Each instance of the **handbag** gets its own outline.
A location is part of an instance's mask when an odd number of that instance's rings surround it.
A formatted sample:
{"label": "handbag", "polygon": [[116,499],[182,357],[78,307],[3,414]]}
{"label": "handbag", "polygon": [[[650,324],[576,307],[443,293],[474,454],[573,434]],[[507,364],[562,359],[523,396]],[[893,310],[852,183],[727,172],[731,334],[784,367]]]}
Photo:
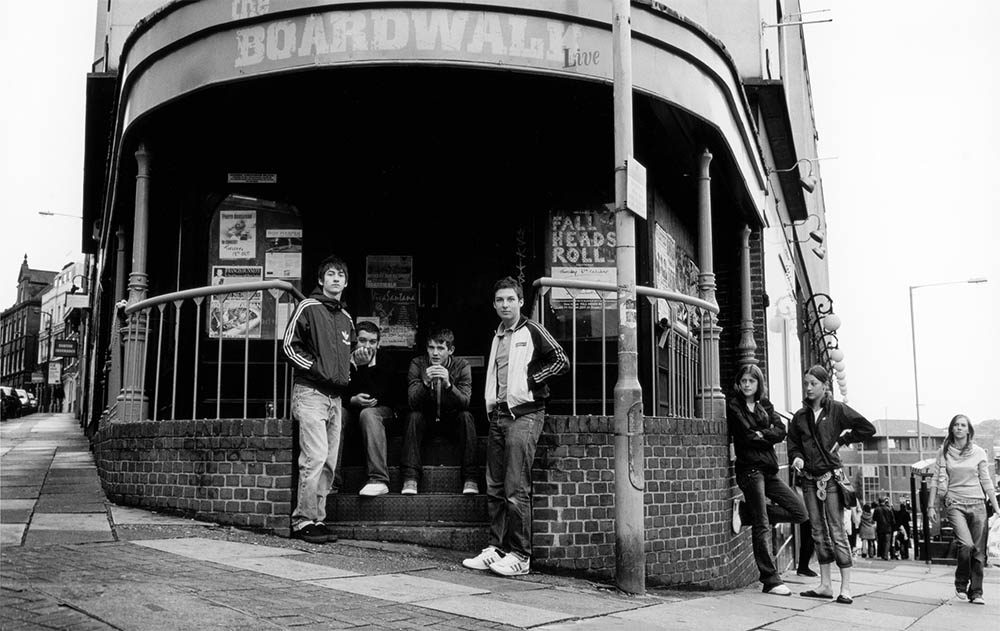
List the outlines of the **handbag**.
{"label": "handbag", "polygon": [[842,498],[846,507],[849,508],[853,506],[857,503],[857,494],[849,478],[844,474],[843,469],[839,468],[833,471],[837,485],[840,487]]}

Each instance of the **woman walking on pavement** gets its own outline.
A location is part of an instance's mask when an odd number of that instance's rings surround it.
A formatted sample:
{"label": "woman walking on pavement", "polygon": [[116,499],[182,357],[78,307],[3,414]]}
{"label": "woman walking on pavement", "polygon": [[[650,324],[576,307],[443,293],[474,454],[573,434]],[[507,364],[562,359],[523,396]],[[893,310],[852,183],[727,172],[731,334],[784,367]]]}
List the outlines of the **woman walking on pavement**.
{"label": "woman walking on pavement", "polygon": [[938,493],[943,494],[946,515],[958,542],[958,561],[955,574],[955,588],[958,598],[984,606],[983,589],[984,567],[986,559],[987,531],[986,500],[990,503],[995,514],[1000,513],[994,484],[991,478],[985,451],[973,442],[974,429],[968,417],[957,414],[950,422],[947,436],[937,457],[937,483],[931,487],[928,503],[928,514],[932,523],[938,521],[937,501]]}
{"label": "woman walking on pavement", "polygon": [[[783,441],[786,436],[786,428],[765,395],[763,373],[756,365],[742,366],[737,375],[734,395],[727,404],[727,419],[736,454],[736,479],[746,501],[734,500],[733,513],[733,531],[738,534],[744,519],[751,524],[753,550],[764,593],[786,596],[791,594],[775,567],[774,558],[770,548],[771,524],[780,522],[801,523],[807,519],[805,507],[799,497],[780,477],[774,445]],[[768,505],[767,498],[774,503]]]}
{"label": "woman walking on pavement", "polygon": [[823,366],[815,365],[808,370],[804,377],[805,404],[794,416],[790,424],[788,436],[788,455],[794,469],[803,475],[803,494],[811,525],[817,558],[820,566],[820,586],[804,591],[800,595],[816,598],[833,598],[831,566],[835,561],[840,570],[841,580],[840,592],[835,601],[844,604],[853,604],[850,587],[850,570],[853,564],[851,551],[843,525],[843,510],[847,502],[843,499],[841,485],[850,483],[843,471],[838,452],[841,446],[861,441],[874,435],[876,429],[869,421],[847,405],[833,400],[826,392],[830,374]]}

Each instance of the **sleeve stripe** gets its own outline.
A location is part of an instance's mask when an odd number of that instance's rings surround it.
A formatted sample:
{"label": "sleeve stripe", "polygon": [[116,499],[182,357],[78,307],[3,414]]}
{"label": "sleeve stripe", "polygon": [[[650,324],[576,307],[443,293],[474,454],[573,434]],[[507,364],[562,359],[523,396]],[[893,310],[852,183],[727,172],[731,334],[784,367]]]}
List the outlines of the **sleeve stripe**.
{"label": "sleeve stripe", "polygon": [[287,357],[294,363],[302,369],[307,370],[311,367],[312,363],[299,354],[291,344],[295,337],[298,319],[306,307],[320,304],[316,299],[306,299],[300,302],[291,320],[287,326],[283,343],[283,349]]}
{"label": "sleeve stripe", "polygon": [[542,381],[550,377],[560,374],[564,368],[568,365],[568,359],[561,347],[551,334],[543,327],[539,324],[529,319],[527,324],[540,335],[543,341],[554,349],[556,353],[556,358],[551,365],[544,368],[534,376],[537,381]]}

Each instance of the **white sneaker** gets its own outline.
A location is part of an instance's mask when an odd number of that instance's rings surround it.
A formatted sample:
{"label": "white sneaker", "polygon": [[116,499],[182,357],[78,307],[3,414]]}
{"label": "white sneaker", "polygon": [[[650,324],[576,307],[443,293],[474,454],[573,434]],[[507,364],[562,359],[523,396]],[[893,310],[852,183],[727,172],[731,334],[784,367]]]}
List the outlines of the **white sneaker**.
{"label": "white sneaker", "polygon": [[466,481],[464,484],[462,493],[466,495],[474,495],[479,493],[479,488],[477,482],[473,481]]}
{"label": "white sneaker", "polygon": [[776,595],[783,596],[791,596],[791,591],[786,585],[782,584],[778,584],[771,587],[764,587],[762,591],[766,594]]}
{"label": "white sneaker", "polygon": [[493,572],[502,576],[516,576],[529,574],[530,570],[530,561],[520,559],[516,553],[509,553],[503,558],[491,564],[488,568]]}
{"label": "white sneaker", "polygon": [[739,534],[742,527],[742,523],[739,509],[741,500],[737,498],[733,500],[732,513],[732,530],[734,534]]}
{"label": "white sneaker", "polygon": [[967,600],[968,598],[967,593],[963,591],[956,590],[956,598],[959,600]]}
{"label": "white sneaker", "polygon": [[472,558],[463,560],[462,565],[467,568],[477,570],[484,570],[489,569],[491,565],[503,559],[498,549],[492,546],[488,546],[481,551],[480,554]]}
{"label": "white sneaker", "polygon": [[970,602],[973,604],[981,605],[985,605],[986,603],[983,597],[982,596],[978,596],[971,599]]}
{"label": "white sneaker", "polygon": [[417,480],[405,480],[401,492],[402,495],[416,495],[418,491],[417,486]]}
{"label": "white sneaker", "polygon": [[384,483],[380,482],[369,482],[360,490],[359,495],[367,497],[374,497],[386,494],[389,492],[388,486]]}

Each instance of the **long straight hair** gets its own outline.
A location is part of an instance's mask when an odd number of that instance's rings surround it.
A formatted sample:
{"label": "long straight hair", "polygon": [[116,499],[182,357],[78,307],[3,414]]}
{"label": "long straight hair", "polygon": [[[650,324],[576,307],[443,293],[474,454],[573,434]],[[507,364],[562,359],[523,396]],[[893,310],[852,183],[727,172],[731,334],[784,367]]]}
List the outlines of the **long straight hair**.
{"label": "long straight hair", "polygon": [[965,446],[960,450],[960,454],[964,456],[970,452],[973,444],[974,428],[968,417],[963,414],[958,414],[953,417],[949,424],[947,436],[942,446],[942,455],[946,456],[949,448],[954,445],[956,441],[954,436],[953,429],[959,419],[965,419],[968,427],[968,434]]}

